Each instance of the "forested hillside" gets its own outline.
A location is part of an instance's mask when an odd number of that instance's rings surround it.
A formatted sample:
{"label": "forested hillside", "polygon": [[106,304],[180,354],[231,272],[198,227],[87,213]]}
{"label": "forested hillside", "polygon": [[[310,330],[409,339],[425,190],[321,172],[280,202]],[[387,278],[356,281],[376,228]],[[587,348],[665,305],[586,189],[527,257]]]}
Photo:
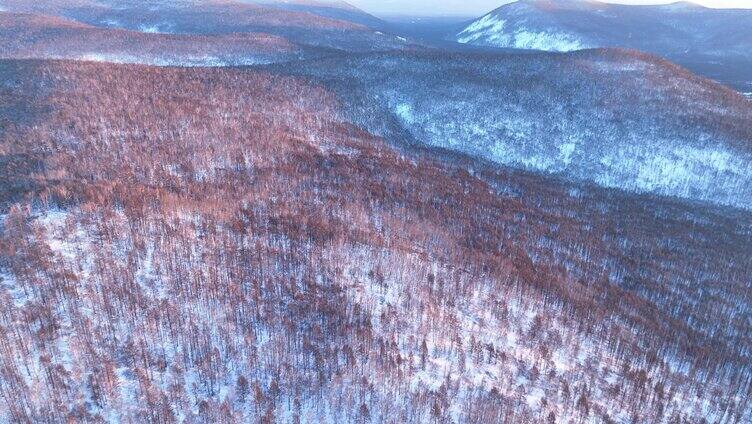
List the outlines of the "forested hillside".
{"label": "forested hillside", "polygon": [[375,134],[465,153],[499,164],[593,182],[603,186],[712,202],[749,209],[752,205],[752,103],[738,93],[659,58],[630,50],[606,49],[564,54],[551,53],[521,54],[414,52],[340,56],[286,65],[272,69],[316,78],[340,94],[350,118]]}
{"label": "forested hillside", "polygon": [[[563,53],[497,49],[435,40],[437,30],[457,24],[456,18],[441,18],[401,33],[410,20],[389,24],[339,0],[38,0],[0,0],[0,423],[283,423],[738,424],[752,422],[752,101],[737,92],[654,55],[627,49],[600,49]],[[528,1],[558,10],[562,1]]]}
{"label": "forested hillside", "polygon": [[0,12],[0,58],[32,58],[73,59],[122,63],[135,63],[178,66],[209,66],[250,65],[293,60],[316,54],[312,49],[305,49],[282,37],[261,33],[249,33],[218,35],[193,35],[148,33],[116,29],[103,29],[60,18],[28,14]]}
{"label": "forested hillside", "polygon": [[749,213],[636,195],[488,166],[420,148],[399,150],[347,122],[342,103],[322,85],[254,70],[156,68],[140,66],[34,61],[1,61],[2,99],[13,107],[2,109],[3,207],[1,242],[0,413],[9,422],[367,422],[704,422],[743,422],[752,419],[749,322],[752,221]]}

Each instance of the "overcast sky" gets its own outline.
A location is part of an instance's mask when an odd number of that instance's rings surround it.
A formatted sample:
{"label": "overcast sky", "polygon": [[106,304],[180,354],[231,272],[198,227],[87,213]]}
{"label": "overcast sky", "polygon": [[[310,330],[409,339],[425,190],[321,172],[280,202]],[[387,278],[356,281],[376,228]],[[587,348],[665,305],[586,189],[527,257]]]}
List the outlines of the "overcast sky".
{"label": "overcast sky", "polygon": [[[425,16],[447,14],[453,15],[474,16],[482,14],[511,1],[507,0],[349,0],[350,3],[376,15],[384,15],[405,14]],[[699,0],[694,2],[710,7],[723,7],[752,8],[752,0]],[[607,2],[618,3],[641,4],[671,3],[674,1],[644,0],[611,0]]]}

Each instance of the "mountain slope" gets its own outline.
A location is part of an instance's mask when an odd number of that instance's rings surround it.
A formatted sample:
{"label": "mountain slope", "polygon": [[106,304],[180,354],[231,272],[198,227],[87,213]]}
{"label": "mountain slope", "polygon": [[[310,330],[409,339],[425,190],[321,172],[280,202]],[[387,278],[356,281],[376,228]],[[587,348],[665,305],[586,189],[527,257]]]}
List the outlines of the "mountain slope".
{"label": "mountain slope", "polygon": [[259,33],[250,33],[223,35],[185,35],[146,33],[115,29],[103,29],[59,18],[37,15],[0,12],[0,57],[11,58],[56,58],[164,65],[199,66],[248,65],[291,60],[305,56],[304,50],[281,37]]}
{"label": "mountain slope", "polygon": [[[469,25],[456,37],[461,42],[482,44],[494,46],[565,51],[581,48],[608,47],[627,47],[664,54],[685,52],[708,53],[713,51],[717,54],[731,52],[741,55],[749,55],[748,47],[752,36],[752,11],[708,9],[689,3],[679,3],[662,6],[629,6],[577,0],[523,0],[503,6]],[[545,43],[546,39],[570,40],[570,44]]]}
{"label": "mountain slope", "polygon": [[68,18],[94,26],[155,33],[203,35],[226,35],[242,33],[267,33],[288,39],[297,44],[329,49],[352,51],[368,51],[406,48],[409,44],[395,36],[382,33],[356,23],[331,18],[303,11],[289,10],[279,7],[230,1],[189,1],[163,2],[121,1],[104,2],[84,1],[58,1],[46,0],[30,3],[24,1],[6,0],[4,6],[8,11],[16,12],[44,14]]}
{"label": "mountain slope", "polygon": [[[752,83],[752,75],[749,70],[752,63],[752,11],[708,9],[687,2],[656,6],[630,6],[578,0],[523,0],[503,6],[472,23],[453,37],[459,42],[488,46],[556,51],[565,51],[601,47],[620,47],[637,49],[661,55],[700,71],[720,61],[729,71],[720,73],[718,78],[738,88],[746,83]],[[744,72],[744,80],[735,79],[735,72]]]}
{"label": "mountain slope", "polygon": [[502,165],[542,172],[627,190],[693,199],[751,209],[752,205],[752,103],[734,91],[656,57],[626,50],[596,50],[567,54],[495,54],[399,53],[323,59],[284,67],[281,71],[317,77],[342,95],[353,120],[374,133],[469,154]]}
{"label": "mountain slope", "polygon": [[[532,174],[494,169],[434,152],[400,151],[347,123],[344,106],[327,90],[306,80],[241,69],[152,68],[143,66],[41,61],[0,61],[0,98],[3,102],[0,130],[2,185],[0,232],[0,394],[0,418],[12,422],[365,422],[635,421],[640,422],[748,421],[752,417],[749,319],[752,303],[749,276],[752,221],[750,214],[569,183]],[[7,182],[18,181],[16,195],[8,198]],[[38,163],[34,170],[11,165],[22,161]]]}

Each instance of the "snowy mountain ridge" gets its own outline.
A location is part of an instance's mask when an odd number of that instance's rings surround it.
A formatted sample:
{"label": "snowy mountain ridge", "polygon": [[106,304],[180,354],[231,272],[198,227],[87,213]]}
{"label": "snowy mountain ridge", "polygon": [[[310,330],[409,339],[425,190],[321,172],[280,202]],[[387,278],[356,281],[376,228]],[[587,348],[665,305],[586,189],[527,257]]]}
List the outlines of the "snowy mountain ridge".
{"label": "snowy mountain ridge", "polygon": [[614,47],[635,49],[659,55],[689,68],[695,72],[708,76],[746,92],[744,88],[752,79],[752,10],[710,9],[689,2],[644,6],[611,4],[594,1],[566,0],[523,0],[507,4],[474,21],[449,38],[463,44],[503,48],[528,49],[562,52],[591,48],[609,48]]}
{"label": "snowy mountain ridge", "polygon": [[[533,49],[551,51],[567,51],[597,47],[629,47],[651,51],[650,46],[673,46],[679,51],[686,46],[695,49],[703,47],[691,43],[712,42],[729,30],[727,24],[749,24],[752,14],[742,11],[732,14],[707,8],[688,2],[680,2],[666,5],[646,6],[634,6],[610,4],[586,0],[522,0],[504,5],[468,25],[454,37],[457,42],[508,48]],[[686,24],[703,20],[704,25],[688,25]],[[747,29],[740,32],[746,35]]]}

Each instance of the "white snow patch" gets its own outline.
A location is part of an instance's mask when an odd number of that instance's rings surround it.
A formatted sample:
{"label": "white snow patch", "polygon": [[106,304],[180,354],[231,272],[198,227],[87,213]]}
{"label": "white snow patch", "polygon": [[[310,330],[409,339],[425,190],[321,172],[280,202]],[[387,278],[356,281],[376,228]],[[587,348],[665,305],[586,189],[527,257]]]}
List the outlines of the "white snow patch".
{"label": "white snow patch", "polygon": [[602,60],[597,61],[593,65],[599,70],[605,72],[635,72],[644,71],[651,66],[650,64],[645,62],[639,61],[634,61],[626,62],[620,61]]}
{"label": "white snow patch", "polygon": [[541,401],[545,395],[545,392],[540,388],[535,387],[531,390],[529,394],[526,395],[526,401],[528,405],[531,409],[536,410],[540,408]]}
{"label": "white snow patch", "polygon": [[68,213],[63,211],[52,210],[47,212],[43,215],[37,218],[36,223],[45,228],[47,237],[46,240],[47,244],[53,252],[57,253],[67,260],[73,260],[76,256],[75,245],[65,238],[62,232],[65,226],[68,215]]}
{"label": "white snow patch", "polygon": [[[645,157],[640,166],[636,183],[640,188],[653,189],[656,185],[672,187],[680,187],[692,181],[696,184],[701,182],[709,188],[715,178],[701,178],[710,174],[727,173],[738,175],[750,174],[749,163],[728,151],[711,149],[701,149],[685,147],[666,152],[654,153]],[[701,172],[702,168],[709,168],[710,172]]]}
{"label": "white snow patch", "polygon": [[251,66],[256,65],[267,64],[271,61],[260,58],[251,56],[242,56],[226,58],[222,58],[215,56],[189,56],[177,58],[141,56],[103,53],[88,53],[76,57],[77,60],[96,62],[126,64],[144,64],[157,66],[198,67]]}
{"label": "white snow patch", "polygon": [[561,32],[555,32],[537,31],[522,27],[509,28],[508,22],[494,15],[489,14],[473,23],[457,35],[457,41],[464,44],[469,43],[478,43],[501,47],[510,48],[565,52],[583,49],[589,47],[574,35]]}
{"label": "white snow patch", "polygon": [[395,111],[398,117],[406,123],[411,124],[415,122],[415,118],[412,106],[406,103],[401,103],[396,106]]}
{"label": "white snow patch", "polygon": [[140,25],[139,27],[139,31],[146,33],[151,33],[155,34],[162,33],[169,33],[169,31],[165,30],[164,30],[158,25]]}
{"label": "white snow patch", "polygon": [[489,34],[501,34],[507,21],[499,19],[496,15],[489,14],[476,21],[459,33],[457,38],[459,43],[470,43],[486,36]]}
{"label": "white snow patch", "polygon": [[18,286],[17,280],[13,274],[7,271],[0,270],[0,287],[3,287],[8,293],[16,308],[23,308],[29,300],[28,296]]}
{"label": "white snow patch", "polygon": [[500,140],[491,147],[490,152],[491,160],[501,164],[521,166],[533,170],[541,170],[545,171],[553,168],[557,165],[556,158],[541,152],[540,153],[526,152],[522,151],[518,148]]}
{"label": "white snow patch", "polygon": [[577,144],[571,141],[562,144],[559,146],[560,156],[561,160],[563,161],[565,165],[569,165],[572,160],[572,156],[576,150]]}
{"label": "white snow patch", "polygon": [[552,357],[552,361],[557,372],[557,373],[561,374],[568,371],[572,368],[572,361],[568,358],[560,351],[556,351]]}
{"label": "white snow patch", "polygon": [[91,273],[92,266],[88,252],[91,250],[91,239],[85,228],[79,225],[76,225],[69,221],[70,213],[65,211],[51,210],[36,218],[35,223],[45,229],[45,241],[57,260],[61,261],[72,269],[78,269],[80,278],[88,278]]}
{"label": "white snow patch", "polygon": [[115,19],[106,19],[102,21],[102,25],[103,24],[110,27],[122,27],[121,22]]}

